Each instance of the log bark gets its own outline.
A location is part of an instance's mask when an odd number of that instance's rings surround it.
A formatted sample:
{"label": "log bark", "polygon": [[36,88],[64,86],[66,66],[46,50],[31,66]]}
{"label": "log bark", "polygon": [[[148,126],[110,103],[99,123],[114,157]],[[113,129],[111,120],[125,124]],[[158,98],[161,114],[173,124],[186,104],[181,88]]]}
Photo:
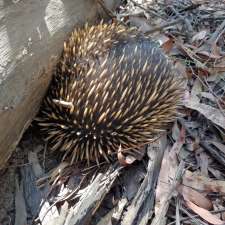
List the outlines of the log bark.
{"label": "log bark", "polygon": [[[2,0],[0,3],[0,168],[2,168],[14,149],[18,143],[25,129],[29,126],[39,107],[40,102],[44,95],[51,78],[51,71],[63,47],[63,42],[68,36],[75,26],[82,24],[87,21],[92,22],[99,16],[99,5],[93,0],[32,0],[28,1],[18,0]],[[116,0],[106,0],[106,6],[115,7]]]}

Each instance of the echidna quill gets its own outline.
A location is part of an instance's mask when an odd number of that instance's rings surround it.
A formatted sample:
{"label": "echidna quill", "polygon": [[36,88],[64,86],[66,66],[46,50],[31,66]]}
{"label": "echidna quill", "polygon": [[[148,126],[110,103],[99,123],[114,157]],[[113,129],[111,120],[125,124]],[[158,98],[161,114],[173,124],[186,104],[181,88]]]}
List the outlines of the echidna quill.
{"label": "echidna quill", "polygon": [[42,105],[38,118],[38,122],[52,150],[64,151],[66,156],[70,157],[72,162],[79,160],[95,161],[99,162],[100,158],[108,160],[108,156],[118,151],[119,147],[123,149],[134,148],[148,142],[168,127],[168,123],[174,120],[176,114],[176,110],[182,95],[182,83],[166,57],[156,45],[147,37],[116,23],[106,24],[101,24],[94,26],[86,26],[82,29],[76,29],[68,41],[64,45],[64,50],[61,59],[54,72],[53,79]]}

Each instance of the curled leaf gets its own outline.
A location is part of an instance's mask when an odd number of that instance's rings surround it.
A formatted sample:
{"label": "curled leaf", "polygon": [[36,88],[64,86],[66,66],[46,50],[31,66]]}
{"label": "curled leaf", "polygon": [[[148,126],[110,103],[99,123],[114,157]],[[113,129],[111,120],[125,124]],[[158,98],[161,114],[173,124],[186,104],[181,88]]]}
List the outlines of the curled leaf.
{"label": "curled leaf", "polygon": [[180,184],[177,188],[177,190],[183,197],[185,201],[190,201],[202,208],[209,210],[213,209],[213,207],[212,202],[201,193],[191,188],[181,185]]}
{"label": "curled leaf", "polygon": [[217,216],[212,214],[212,213],[207,210],[196,205],[190,201],[188,200],[186,200],[186,204],[188,207],[202,218],[208,222],[214,225],[225,225],[225,221],[220,220]]}

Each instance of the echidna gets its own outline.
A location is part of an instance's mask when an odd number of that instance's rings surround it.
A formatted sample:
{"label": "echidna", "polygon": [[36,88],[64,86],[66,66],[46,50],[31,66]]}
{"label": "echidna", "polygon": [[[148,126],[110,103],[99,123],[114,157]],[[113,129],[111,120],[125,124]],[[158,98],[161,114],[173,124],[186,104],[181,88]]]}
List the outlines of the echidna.
{"label": "echidna", "polygon": [[109,24],[101,24],[94,26],[86,26],[75,30],[69,40],[64,43],[64,50],[61,59],[54,72],[53,79],[41,108],[38,120],[48,142],[53,150],[65,151],[65,156],[69,154],[72,162],[79,160],[97,161],[101,158],[108,160],[108,156],[120,149],[134,148],[153,139],[158,133],[167,128],[168,123],[174,120],[178,103],[182,94],[181,79],[177,76],[168,60],[153,41],[134,30],[115,23]]}

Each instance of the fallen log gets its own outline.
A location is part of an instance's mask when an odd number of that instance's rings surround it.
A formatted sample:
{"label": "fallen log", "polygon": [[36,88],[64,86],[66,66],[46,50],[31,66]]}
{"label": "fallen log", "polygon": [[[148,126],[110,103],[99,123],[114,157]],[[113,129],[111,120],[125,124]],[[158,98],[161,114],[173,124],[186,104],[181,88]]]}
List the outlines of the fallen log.
{"label": "fallen log", "polygon": [[[68,36],[74,27],[82,24],[87,21],[93,23],[96,19],[103,11],[99,4],[94,0],[70,0],[66,1],[62,0],[45,0],[39,1],[35,0],[27,1],[14,0],[12,1],[3,1],[0,5],[0,101],[0,168],[2,168],[16,146],[25,130],[30,124],[38,109],[41,101],[45,93],[51,77],[51,72],[52,68],[55,64],[57,58],[62,50],[63,42]],[[106,7],[114,8],[118,0],[108,0],[105,3]]]}

